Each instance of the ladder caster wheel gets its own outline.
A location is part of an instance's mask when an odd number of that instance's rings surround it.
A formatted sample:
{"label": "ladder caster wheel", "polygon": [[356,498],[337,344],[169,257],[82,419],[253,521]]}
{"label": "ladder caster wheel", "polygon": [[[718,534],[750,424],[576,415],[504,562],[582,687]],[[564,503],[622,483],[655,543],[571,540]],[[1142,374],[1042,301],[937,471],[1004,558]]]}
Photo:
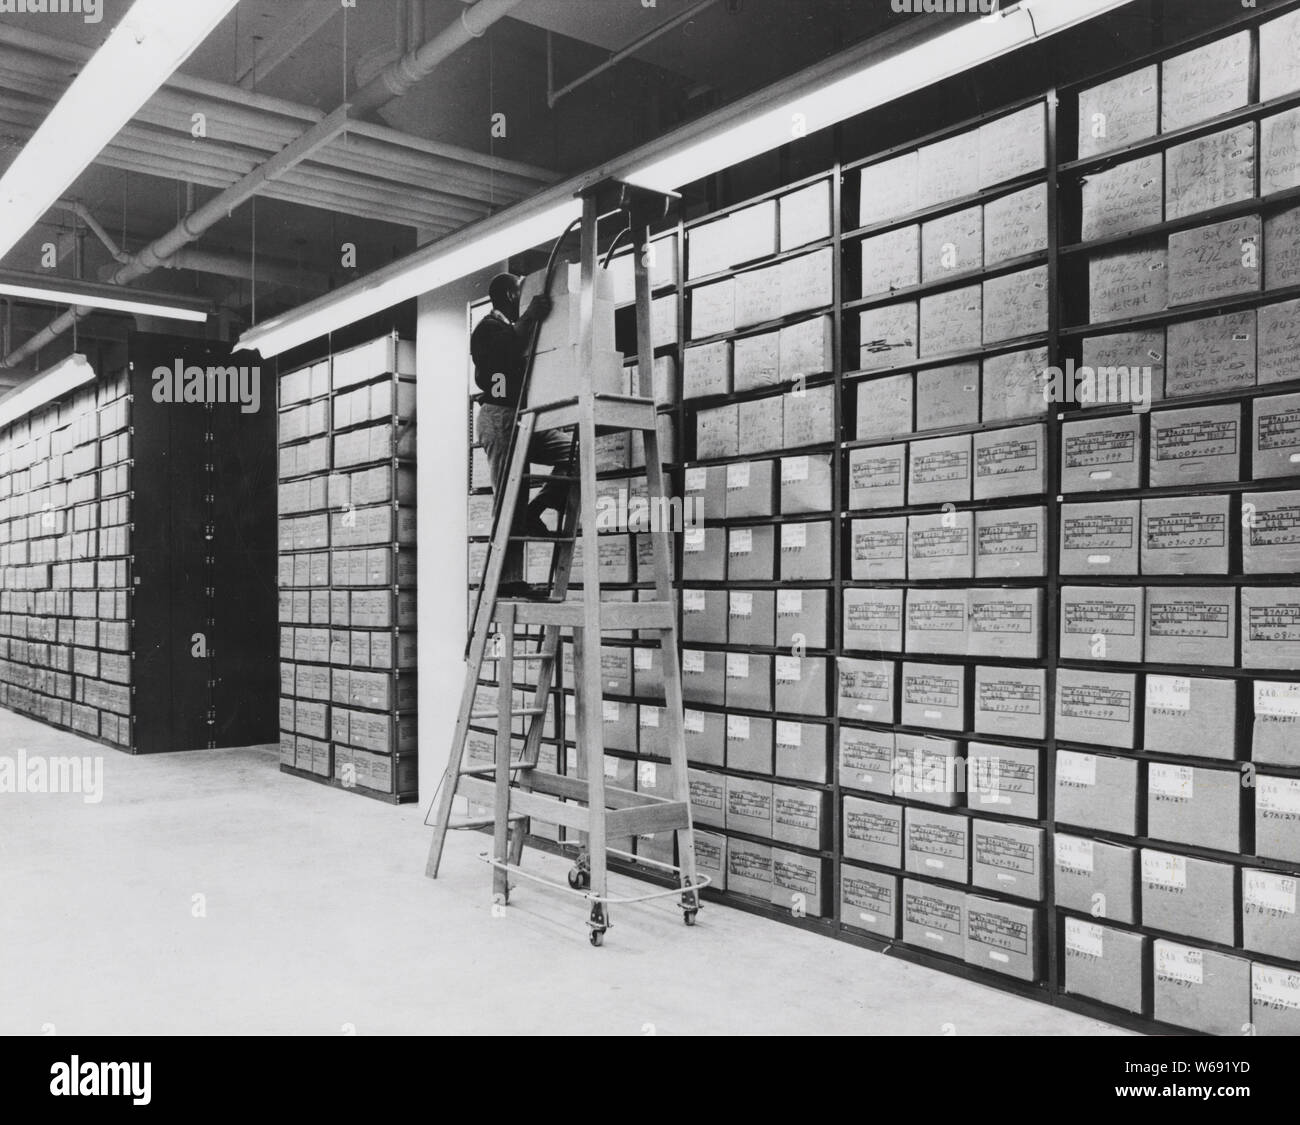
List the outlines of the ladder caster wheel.
{"label": "ladder caster wheel", "polygon": [[572,868],[568,874],[568,882],[571,888],[576,889],[582,889],[590,886],[590,875],[588,871],[580,868]]}
{"label": "ladder caster wheel", "polygon": [[595,947],[602,947],[605,931],[602,929],[592,929],[590,932],[590,942]]}
{"label": "ladder caster wheel", "polygon": [[693,927],[695,926],[698,912],[695,910],[688,910],[684,912],[684,919],[685,925]]}

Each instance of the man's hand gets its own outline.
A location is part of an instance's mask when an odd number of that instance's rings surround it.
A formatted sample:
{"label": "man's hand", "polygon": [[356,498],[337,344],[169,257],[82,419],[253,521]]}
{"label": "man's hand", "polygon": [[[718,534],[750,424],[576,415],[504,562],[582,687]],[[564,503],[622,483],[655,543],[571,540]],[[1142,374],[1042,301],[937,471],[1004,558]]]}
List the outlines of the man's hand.
{"label": "man's hand", "polygon": [[522,318],[534,324],[541,324],[549,315],[552,310],[553,304],[550,297],[545,294],[539,294],[532,299]]}

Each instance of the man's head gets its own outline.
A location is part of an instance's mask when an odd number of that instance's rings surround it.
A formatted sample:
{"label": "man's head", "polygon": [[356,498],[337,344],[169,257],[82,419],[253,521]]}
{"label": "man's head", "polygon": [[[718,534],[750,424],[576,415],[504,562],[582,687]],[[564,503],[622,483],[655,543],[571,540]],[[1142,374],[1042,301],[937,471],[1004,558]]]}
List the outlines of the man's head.
{"label": "man's head", "polygon": [[491,280],[488,291],[492,305],[513,320],[518,320],[521,283],[519,278],[509,273],[500,273]]}

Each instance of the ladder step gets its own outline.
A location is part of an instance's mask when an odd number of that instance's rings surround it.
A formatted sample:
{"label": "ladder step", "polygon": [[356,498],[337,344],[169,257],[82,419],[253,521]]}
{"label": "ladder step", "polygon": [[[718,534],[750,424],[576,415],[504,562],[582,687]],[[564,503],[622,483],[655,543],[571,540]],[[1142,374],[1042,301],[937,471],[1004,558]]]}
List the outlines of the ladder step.
{"label": "ladder step", "polygon": [[[486,816],[484,817],[473,817],[453,818],[447,825],[448,830],[467,830],[495,826],[494,817]],[[517,823],[527,819],[524,814],[512,813],[508,815],[508,821]]]}
{"label": "ladder step", "polygon": [[[468,776],[489,777],[494,776],[496,767],[491,765],[465,767],[459,770],[460,776]],[[536,764],[520,760],[514,760],[508,765],[511,771],[538,769]]]}
{"label": "ladder step", "polygon": [[[545,707],[526,707],[528,708],[514,709],[509,712],[510,717],[521,717],[545,714]],[[500,717],[498,711],[493,711],[472,712],[471,721],[484,721]]]}
{"label": "ladder step", "polygon": [[[601,620],[603,628],[610,630],[643,629],[669,629],[674,623],[671,603],[656,601],[642,602],[601,602]],[[508,599],[500,599],[515,606],[515,620],[521,624],[534,624],[581,628],[584,623],[584,609],[581,601],[549,602]]]}
{"label": "ladder step", "polygon": [[581,479],[575,475],[554,473],[548,474],[540,474],[530,473],[525,478],[528,483],[576,483]]}

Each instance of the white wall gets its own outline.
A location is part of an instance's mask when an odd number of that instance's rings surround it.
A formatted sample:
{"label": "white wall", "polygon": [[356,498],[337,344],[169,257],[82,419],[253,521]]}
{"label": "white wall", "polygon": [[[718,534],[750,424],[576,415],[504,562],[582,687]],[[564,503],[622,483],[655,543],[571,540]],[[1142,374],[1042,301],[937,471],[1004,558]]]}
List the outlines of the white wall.
{"label": "white wall", "polygon": [[418,583],[419,611],[419,777],[421,805],[429,807],[446,767],[465,673],[463,654],[467,631],[467,537],[469,341],[467,327],[467,303],[485,295],[490,278],[500,271],[494,267],[419,298],[417,333]]}

